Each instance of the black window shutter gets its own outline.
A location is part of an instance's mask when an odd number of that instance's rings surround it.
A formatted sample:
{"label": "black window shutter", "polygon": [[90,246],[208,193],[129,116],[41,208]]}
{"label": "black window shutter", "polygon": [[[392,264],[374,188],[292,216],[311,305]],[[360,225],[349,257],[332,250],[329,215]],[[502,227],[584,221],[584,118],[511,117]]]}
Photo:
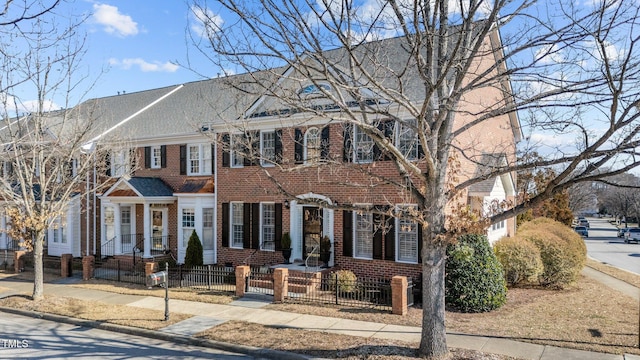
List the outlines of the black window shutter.
{"label": "black window shutter", "polygon": [[282,248],[280,240],[282,236],[282,203],[276,203],[275,206],[275,220],[274,218],[275,224],[275,250],[281,250]]}
{"label": "black window shutter", "polygon": [[111,155],[110,151],[107,151],[105,154],[105,172],[106,176],[111,176]]}
{"label": "black window shutter", "polygon": [[262,155],[260,151],[261,134],[260,131],[256,131],[251,134],[251,165],[260,165]]}
{"label": "black window shutter", "polygon": [[353,125],[349,124],[345,124],[343,134],[343,162],[352,162],[353,160],[352,135],[353,137],[352,130]]}
{"label": "black window shutter", "polygon": [[247,249],[251,248],[251,207],[249,203],[244,203],[243,208],[243,248]]}
{"label": "black window shutter", "polygon": [[[393,120],[389,120],[384,122],[384,130],[383,128],[385,138],[392,144],[395,144],[394,137],[395,121]],[[390,160],[391,158],[388,152],[385,152],[385,153],[382,160]]]}
{"label": "black window shutter", "polygon": [[300,164],[303,163],[304,159],[303,150],[304,152],[304,137],[301,129],[297,128],[295,130],[295,142],[294,147],[295,157],[294,159],[296,164]]}
{"label": "black window shutter", "polygon": [[383,259],[382,249],[383,251],[383,237],[384,227],[380,226],[384,220],[384,215],[380,214],[373,214],[373,222],[374,226],[373,227],[374,231],[373,238],[373,259]]}
{"label": "black window shutter", "polygon": [[343,212],[343,256],[348,257],[353,257],[353,233],[352,229],[353,225],[352,220],[353,222],[353,212],[345,210]]}
{"label": "black window shutter", "polygon": [[144,149],[144,168],[147,169],[151,167],[151,147],[147,146]]}
{"label": "black window shutter", "polygon": [[210,146],[211,146],[211,166],[212,174],[214,174],[216,169],[216,158],[215,146],[213,142]]}
{"label": "black window shutter", "polygon": [[275,161],[277,164],[281,164],[283,159],[282,138],[282,131],[283,130],[279,129],[275,131]]}
{"label": "black window shutter", "polygon": [[129,171],[131,176],[133,176],[133,172],[135,171],[137,164],[137,153],[136,149],[131,149],[129,150],[130,162],[130,166]]}
{"label": "black window shutter", "polygon": [[229,231],[230,225],[229,223],[230,205],[229,203],[223,203],[222,206],[222,246],[225,247],[229,247]]}
{"label": "black window shutter", "polygon": [[251,249],[259,249],[260,247],[260,203],[251,203],[251,227],[252,225],[251,234],[252,232],[251,241]]}
{"label": "black window shutter", "polygon": [[166,168],[166,145],[162,145],[160,148],[161,152],[161,168]]}
{"label": "black window shutter", "polygon": [[393,217],[385,216],[386,227],[388,231],[385,233],[384,250],[384,259],[387,260],[395,261],[395,225],[396,219]]}
{"label": "black window shutter", "polygon": [[324,160],[329,160],[330,138],[330,130],[329,126],[325,126],[322,130],[321,135],[321,159]]}
{"label": "black window shutter", "polygon": [[68,179],[72,179],[73,178],[74,170],[74,160],[70,160],[67,164],[66,172],[65,174]]}
{"label": "black window shutter", "polygon": [[230,135],[225,133],[222,137],[222,147],[223,145],[222,154],[222,167],[230,167]]}
{"label": "black window shutter", "polygon": [[180,175],[186,175],[187,173],[187,152],[186,145],[180,145]]}

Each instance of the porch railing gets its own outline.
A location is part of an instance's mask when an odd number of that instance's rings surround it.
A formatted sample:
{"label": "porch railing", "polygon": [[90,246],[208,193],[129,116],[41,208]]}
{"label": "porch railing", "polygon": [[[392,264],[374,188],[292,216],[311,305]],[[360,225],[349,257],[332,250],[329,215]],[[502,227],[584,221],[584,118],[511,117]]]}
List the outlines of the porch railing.
{"label": "porch railing", "polygon": [[125,254],[132,253],[134,249],[134,248],[139,241],[143,241],[144,237],[144,234],[138,233],[136,234],[125,234],[121,235],[121,239],[122,253]]}
{"label": "porch railing", "polygon": [[113,237],[100,246],[99,253],[97,254],[98,258],[104,258],[115,255],[115,250],[116,238],[118,237]]}

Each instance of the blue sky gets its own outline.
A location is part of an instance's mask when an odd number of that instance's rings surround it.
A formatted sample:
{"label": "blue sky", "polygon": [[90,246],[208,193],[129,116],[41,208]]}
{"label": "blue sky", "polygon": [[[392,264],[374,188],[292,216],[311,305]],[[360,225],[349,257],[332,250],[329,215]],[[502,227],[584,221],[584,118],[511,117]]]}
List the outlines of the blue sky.
{"label": "blue sky", "polygon": [[[98,77],[96,84],[89,93],[89,97],[100,97],[114,95],[124,90],[128,93],[203,79],[192,71],[176,64],[187,64],[187,47],[190,43],[187,37],[189,23],[194,24],[194,19],[185,2],[173,0],[137,0],[135,1],[111,1],[105,2],[81,1],[74,4],[79,11],[94,13],[83,26],[88,36],[88,52],[85,58],[93,78]],[[194,64],[199,71],[209,76],[215,76],[219,71],[205,61],[200,61]],[[192,46],[189,52],[192,60],[199,57]],[[103,69],[107,71],[103,74],[99,74]]]}

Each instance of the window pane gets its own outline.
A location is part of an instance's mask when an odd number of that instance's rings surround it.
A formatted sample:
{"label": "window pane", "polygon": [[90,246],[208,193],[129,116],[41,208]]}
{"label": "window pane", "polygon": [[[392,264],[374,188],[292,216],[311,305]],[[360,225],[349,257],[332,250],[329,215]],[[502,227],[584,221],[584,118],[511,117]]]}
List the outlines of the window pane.
{"label": "window pane", "polygon": [[265,164],[271,164],[275,162],[275,132],[272,131],[268,132],[261,132],[262,140],[262,158],[263,156],[262,163]]}
{"label": "window pane", "polygon": [[244,162],[243,153],[244,146],[243,139],[244,139],[243,135],[236,134],[232,136],[231,152],[232,162],[232,166],[243,166]]}
{"label": "window pane", "polygon": [[414,130],[411,126],[415,124],[415,121],[409,121],[409,123],[399,123],[398,130],[398,147],[401,152],[407,159],[414,160],[418,158],[418,140]]}
{"label": "window pane", "polygon": [[418,238],[417,223],[406,219],[398,219],[398,261],[417,262],[418,258]]}
{"label": "window pane", "polygon": [[360,128],[355,127],[355,145],[354,143],[355,158],[357,162],[371,162],[373,159],[373,140],[366,134],[359,129]]}
{"label": "window pane", "polygon": [[154,146],[153,148],[152,146],[151,157],[151,167],[154,168],[160,168],[161,166],[161,147],[159,146]]}
{"label": "window pane", "polygon": [[183,247],[187,247],[189,239],[192,233],[195,228],[195,209],[182,209],[182,217],[183,239]]}
{"label": "window pane", "polygon": [[214,242],[213,229],[214,223],[213,208],[203,208],[203,233],[202,238],[203,246],[204,250],[213,250],[214,246]]}
{"label": "window pane", "polygon": [[234,247],[243,247],[243,203],[232,203],[232,217],[231,222],[232,226],[231,233],[232,238],[231,245]]}
{"label": "window pane", "polygon": [[275,204],[262,204],[262,244],[262,249],[267,250],[275,250]]}
{"label": "window pane", "polygon": [[189,146],[189,173],[192,174],[199,174],[200,172],[200,161],[199,146],[195,145],[196,146]]}
{"label": "window pane", "polygon": [[373,244],[373,235],[372,228],[373,230],[372,214],[356,214],[355,219],[355,242],[356,246],[355,253],[356,257],[368,258],[368,259],[372,258]]}
{"label": "window pane", "polygon": [[311,163],[317,162],[320,158],[321,144],[321,140],[320,131],[316,128],[310,128],[305,135],[305,161]]}

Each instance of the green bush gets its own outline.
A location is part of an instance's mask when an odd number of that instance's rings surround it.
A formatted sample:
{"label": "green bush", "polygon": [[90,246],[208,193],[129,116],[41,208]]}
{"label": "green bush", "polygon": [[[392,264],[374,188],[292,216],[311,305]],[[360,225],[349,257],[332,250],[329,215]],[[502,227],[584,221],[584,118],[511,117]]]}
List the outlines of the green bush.
{"label": "green bush", "polygon": [[525,284],[536,283],[544,268],[542,262],[540,252],[534,244],[519,236],[513,237],[503,237],[494,244],[494,251],[503,268],[504,277],[507,285],[511,287]]}
{"label": "green bush", "polygon": [[456,244],[448,246],[447,255],[445,282],[445,300],[448,306],[463,312],[484,312],[496,309],[503,305],[506,301],[507,290],[501,265],[490,246],[486,236],[482,235],[469,234],[460,237]]}
{"label": "green bush", "polygon": [[352,271],[346,270],[338,270],[338,271],[331,273],[331,277],[330,288],[331,291],[336,291],[337,287],[338,292],[345,293],[350,293],[354,292],[357,288],[357,277]]}
{"label": "green bush", "polygon": [[570,228],[563,224],[553,220],[545,218],[539,218],[523,224],[518,231],[517,235],[521,236],[536,245],[540,253],[544,269],[539,278],[539,283],[544,286],[562,288],[576,280],[586,261],[586,246],[581,237]]}
{"label": "green bush", "polygon": [[203,248],[198,236],[195,230],[194,230],[191,235],[188,242],[185,257],[185,267],[189,268],[190,267],[203,265]]}

